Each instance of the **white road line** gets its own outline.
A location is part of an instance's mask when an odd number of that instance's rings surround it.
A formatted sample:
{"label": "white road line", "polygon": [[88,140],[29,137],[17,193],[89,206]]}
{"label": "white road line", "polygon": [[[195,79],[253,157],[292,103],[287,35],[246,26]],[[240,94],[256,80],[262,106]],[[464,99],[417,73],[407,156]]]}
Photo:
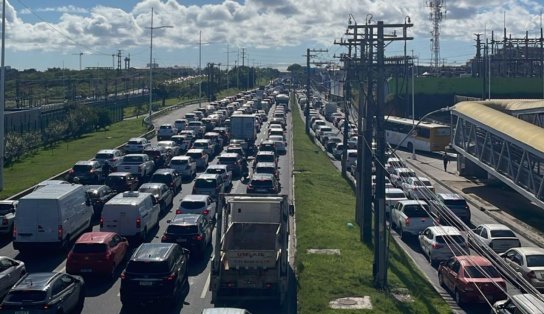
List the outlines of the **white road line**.
{"label": "white road line", "polygon": [[200,296],[201,299],[205,298],[206,295],[209,288],[211,276],[211,272],[209,272],[204,286],[202,292]]}

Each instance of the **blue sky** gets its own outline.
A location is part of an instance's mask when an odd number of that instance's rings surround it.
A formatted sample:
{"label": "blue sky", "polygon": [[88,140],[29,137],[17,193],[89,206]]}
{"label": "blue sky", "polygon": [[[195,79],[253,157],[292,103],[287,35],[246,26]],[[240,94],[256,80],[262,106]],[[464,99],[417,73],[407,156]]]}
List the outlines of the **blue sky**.
{"label": "blue sky", "polygon": [[[330,50],[317,56],[318,61],[329,61],[344,50],[332,43],[343,36],[350,13],[358,23],[364,23],[366,17],[372,15],[372,21],[382,20],[387,23],[402,23],[408,15],[415,25],[408,33],[416,39],[407,43],[408,54],[413,50],[421,64],[428,64],[431,56],[430,45],[431,22],[425,0],[221,0],[116,0],[73,1],[65,0],[8,0],[6,36],[6,64],[19,69],[34,68],[42,70],[52,67],[79,68],[79,53],[83,53],[82,66],[112,66],[112,55],[121,49],[124,57],[130,54],[132,67],[145,67],[149,60],[149,42],[150,10],[154,8],[154,26],[170,25],[174,28],[154,31],[153,56],[160,66],[198,66],[198,52],[199,32],[202,32],[202,65],[211,62],[227,65],[227,49],[229,67],[242,62],[242,47],[245,52],[244,64],[282,68],[293,63],[305,63],[303,55],[307,48],[320,48]],[[527,29],[532,38],[540,31],[540,12],[543,8],[543,0],[489,0],[482,2],[471,0],[448,1],[444,6],[445,18],[440,26],[441,58],[446,64],[463,64],[475,54],[474,33],[492,32],[501,33],[505,20],[508,33],[521,38]],[[387,55],[402,55],[404,45],[395,43],[387,46]]]}

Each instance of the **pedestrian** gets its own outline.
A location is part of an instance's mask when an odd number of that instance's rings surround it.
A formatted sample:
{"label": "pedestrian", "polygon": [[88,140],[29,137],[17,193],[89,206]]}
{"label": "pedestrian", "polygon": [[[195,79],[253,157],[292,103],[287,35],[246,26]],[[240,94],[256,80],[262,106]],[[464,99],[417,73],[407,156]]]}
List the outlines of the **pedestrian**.
{"label": "pedestrian", "polygon": [[449,157],[446,151],[445,151],[443,155],[443,159],[444,171],[447,172],[447,166],[449,161]]}
{"label": "pedestrian", "polygon": [[249,174],[248,163],[246,159],[244,157],[241,162],[242,181],[243,180],[245,181]]}

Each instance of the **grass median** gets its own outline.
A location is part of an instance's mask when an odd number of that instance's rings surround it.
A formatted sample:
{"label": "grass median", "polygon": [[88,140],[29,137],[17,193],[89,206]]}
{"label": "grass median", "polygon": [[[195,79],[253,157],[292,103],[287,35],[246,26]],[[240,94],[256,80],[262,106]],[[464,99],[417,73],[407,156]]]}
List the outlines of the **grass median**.
{"label": "grass median", "polygon": [[[426,280],[419,270],[399,247],[392,240],[390,244],[388,282],[391,290],[408,290],[414,301],[406,303],[397,301],[391,294],[374,288],[372,271],[373,249],[359,242],[359,229],[354,220],[355,195],[350,186],[330,162],[326,154],[312,142],[306,134],[297,107],[293,105],[293,123],[295,164],[294,168],[297,229],[297,247],[298,307],[299,313],[355,313],[361,310],[334,310],[329,307],[329,302],[338,298],[370,296],[373,308],[369,313],[450,313],[451,309]],[[340,249],[341,255],[307,254],[307,249]]]}
{"label": "grass median", "polygon": [[87,134],[78,139],[60,142],[52,148],[44,148],[37,150],[33,155],[25,157],[24,159],[4,168],[4,189],[0,194],[0,199],[4,199],[69,168],[78,160],[87,160],[93,157],[99,149],[113,148],[122,144],[132,137],[145,133],[146,129],[142,123],[142,119],[132,119],[113,124],[106,130]]}

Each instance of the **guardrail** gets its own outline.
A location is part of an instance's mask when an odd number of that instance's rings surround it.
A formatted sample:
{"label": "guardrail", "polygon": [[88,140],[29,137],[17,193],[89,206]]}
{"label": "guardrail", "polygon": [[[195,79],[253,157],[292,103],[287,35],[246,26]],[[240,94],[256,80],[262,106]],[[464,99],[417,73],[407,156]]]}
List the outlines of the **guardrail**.
{"label": "guardrail", "polygon": [[[144,117],[144,122],[148,127],[148,132],[142,134],[137,137],[144,137],[148,139],[153,138],[155,134],[156,130],[153,124],[149,120],[151,116],[151,119],[154,117],[160,116],[166,113],[180,108],[189,105],[196,104],[200,101],[196,100],[192,100],[167,107],[161,110],[154,112],[149,116]],[[5,199],[8,200],[16,200],[30,193],[35,189],[36,185],[30,187]],[[45,180],[64,180],[70,169],[67,169],[62,172],[55,175]],[[114,148],[116,149],[122,149],[126,144],[126,142]]]}

